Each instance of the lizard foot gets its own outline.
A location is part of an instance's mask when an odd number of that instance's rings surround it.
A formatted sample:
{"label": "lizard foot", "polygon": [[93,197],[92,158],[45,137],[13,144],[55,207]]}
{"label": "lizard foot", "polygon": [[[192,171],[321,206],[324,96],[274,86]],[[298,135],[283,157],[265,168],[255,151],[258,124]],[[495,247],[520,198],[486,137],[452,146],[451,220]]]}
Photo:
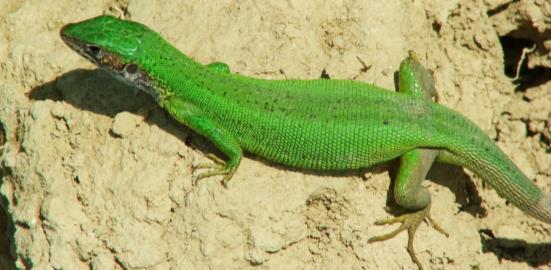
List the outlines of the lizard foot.
{"label": "lizard foot", "polygon": [[368,240],[369,243],[380,241],[384,241],[393,238],[401,232],[407,230],[408,232],[408,241],[407,250],[413,262],[417,265],[420,270],[424,269],[416,256],[413,245],[414,237],[416,231],[422,221],[427,221],[438,231],[448,237],[449,235],[446,231],[431,218],[429,213],[430,211],[430,205],[416,212],[407,213],[397,217],[383,220],[379,220],[374,223],[377,225],[386,225],[398,223],[401,223],[400,227],[393,231],[389,233],[382,235],[373,237]]}
{"label": "lizard foot", "polygon": [[215,162],[213,163],[201,163],[193,167],[194,170],[201,169],[208,169],[208,171],[200,173],[195,177],[194,182],[195,183],[200,180],[204,178],[219,175],[223,175],[222,184],[227,188],[227,184],[232,177],[234,173],[236,168],[229,167],[225,161],[219,158],[213,154],[207,154],[207,158],[208,157]]}

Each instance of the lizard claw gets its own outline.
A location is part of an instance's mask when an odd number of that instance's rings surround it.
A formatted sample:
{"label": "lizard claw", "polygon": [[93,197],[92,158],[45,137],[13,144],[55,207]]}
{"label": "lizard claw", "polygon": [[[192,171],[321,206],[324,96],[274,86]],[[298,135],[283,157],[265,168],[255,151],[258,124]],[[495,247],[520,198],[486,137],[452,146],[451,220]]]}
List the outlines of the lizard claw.
{"label": "lizard claw", "polygon": [[215,168],[211,170],[206,172],[200,173],[200,174],[196,176],[194,181],[195,183],[204,178],[219,175],[223,175],[222,183],[227,189],[227,184],[232,177],[234,173],[235,169],[230,168],[223,166],[217,165],[213,165],[211,164],[210,168]]}
{"label": "lizard claw", "polygon": [[408,239],[407,250],[412,260],[418,267],[421,270],[423,269],[422,265],[416,256],[413,245],[414,237],[415,233],[421,222],[426,220],[438,231],[448,237],[449,235],[446,231],[431,218],[429,213],[430,211],[430,205],[422,209],[414,212],[404,214],[400,216],[388,219],[380,220],[376,221],[374,225],[386,225],[398,223],[401,223],[400,227],[391,232],[386,234],[373,237],[367,240],[370,243],[387,240],[394,237],[403,231],[408,230]]}
{"label": "lizard claw", "polygon": [[211,153],[208,153],[207,156],[209,158],[216,163],[220,165],[225,165],[226,163],[226,162],[215,155]]}
{"label": "lizard claw", "polygon": [[223,175],[222,183],[227,189],[227,184],[232,177],[235,171],[235,168],[229,167],[225,161],[219,158],[213,154],[207,154],[207,158],[208,157],[216,163],[201,163],[194,166],[193,167],[194,170],[201,169],[208,169],[208,171],[200,173],[195,177],[194,182],[195,183],[204,178],[219,175]]}

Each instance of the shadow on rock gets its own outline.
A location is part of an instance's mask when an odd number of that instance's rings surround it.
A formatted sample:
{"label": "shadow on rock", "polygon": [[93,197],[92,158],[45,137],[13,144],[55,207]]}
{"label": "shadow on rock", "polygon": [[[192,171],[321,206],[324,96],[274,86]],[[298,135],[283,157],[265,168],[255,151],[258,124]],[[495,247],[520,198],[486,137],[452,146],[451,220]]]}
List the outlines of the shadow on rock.
{"label": "shadow on rock", "polygon": [[480,232],[483,252],[493,252],[499,260],[504,259],[517,262],[525,262],[532,267],[536,268],[551,264],[551,243],[529,243],[521,239],[511,239],[495,237],[491,230],[481,230]]}
{"label": "shadow on rock", "polygon": [[125,111],[142,115],[146,115],[144,121],[150,124],[153,124],[175,136],[184,142],[189,146],[204,153],[208,153],[212,152],[219,154],[218,152],[208,141],[192,132],[185,126],[172,119],[164,110],[160,109],[153,99],[149,95],[142,91],[118,80],[106,72],[100,69],[90,70],[78,69],[66,73],[59,77],[55,80],[39,86],[31,90],[28,96],[33,100],[44,100],[63,101],[79,109],[84,110],[114,118],[117,114]]}

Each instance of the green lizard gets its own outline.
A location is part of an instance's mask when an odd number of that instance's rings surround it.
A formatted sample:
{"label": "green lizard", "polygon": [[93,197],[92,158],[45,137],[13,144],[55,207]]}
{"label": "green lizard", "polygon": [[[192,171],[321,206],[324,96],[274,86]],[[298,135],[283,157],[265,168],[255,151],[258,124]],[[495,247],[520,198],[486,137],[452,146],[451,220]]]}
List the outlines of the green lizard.
{"label": "green lizard", "polygon": [[388,239],[407,229],[409,237],[407,249],[414,262],[422,268],[413,250],[413,236],[418,225],[425,219],[429,220],[430,194],[421,184],[434,161],[462,166],[470,170],[489,183],[499,194],[530,215],[547,223],[551,223],[551,195],[543,192],[529,180],[480,128],[458,113],[432,101],[435,94],[432,76],[412,54],[402,62],[399,72],[399,93],[361,82],[349,80],[266,80],[233,74],[225,63],[200,64],[183,54],[164,40],[159,34],[136,22],[121,20],[111,16],[101,16],[65,26],[61,30],[61,36],[67,45],[84,57],[123,80],[150,94],[175,119],[211,141],[225,156],[225,160],[209,154],[214,163],[198,166],[207,170],[198,175],[197,179],[223,174],[223,184],[228,182],[240,163],[244,151],[287,166],[320,170],[349,170],[367,167],[401,157],[401,162],[395,182],[394,192],[397,204],[409,211],[406,215],[377,224],[403,223],[398,229],[388,234],[370,239],[376,241]]}

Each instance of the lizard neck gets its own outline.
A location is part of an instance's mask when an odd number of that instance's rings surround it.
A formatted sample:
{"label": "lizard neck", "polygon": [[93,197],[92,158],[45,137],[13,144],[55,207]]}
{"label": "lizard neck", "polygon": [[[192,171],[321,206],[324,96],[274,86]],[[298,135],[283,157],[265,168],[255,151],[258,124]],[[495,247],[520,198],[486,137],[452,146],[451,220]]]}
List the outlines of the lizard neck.
{"label": "lizard neck", "polygon": [[139,65],[146,75],[147,80],[134,83],[137,87],[151,95],[159,103],[168,98],[175,95],[182,96],[187,96],[187,92],[195,90],[197,85],[201,83],[201,78],[205,76],[206,67],[187,56],[162,39],[159,35],[154,35],[153,37],[143,42],[143,46],[140,53],[139,61]]}

